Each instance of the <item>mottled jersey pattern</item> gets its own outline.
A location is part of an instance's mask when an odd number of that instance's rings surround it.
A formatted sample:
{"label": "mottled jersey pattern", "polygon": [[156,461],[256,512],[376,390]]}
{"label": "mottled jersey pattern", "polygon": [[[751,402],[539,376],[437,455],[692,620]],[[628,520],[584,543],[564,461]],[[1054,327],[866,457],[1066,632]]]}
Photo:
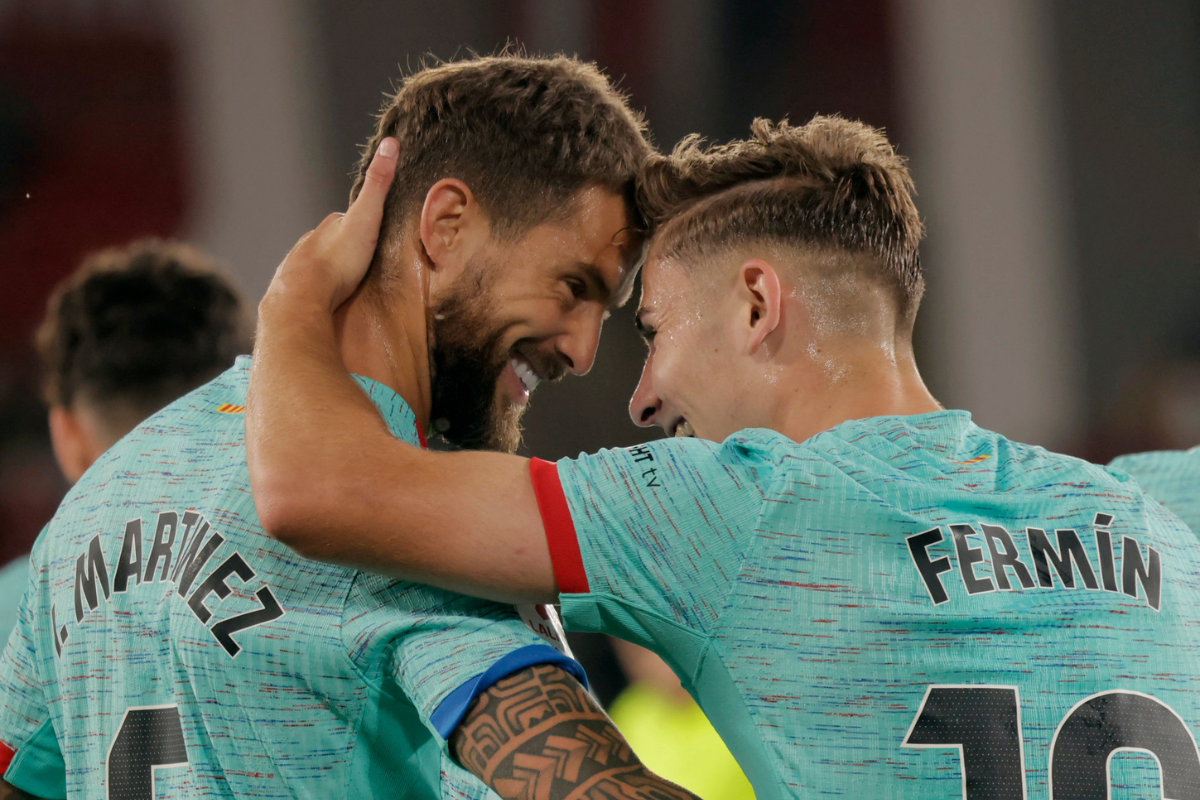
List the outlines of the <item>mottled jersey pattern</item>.
{"label": "mottled jersey pattern", "polygon": [[[445,740],[475,696],[498,678],[536,662],[576,667],[527,628],[512,608],[303,559],[265,535],[257,522],[244,453],[244,408],[250,360],[243,358],[228,372],[156,414],[109,451],[72,490],[34,547],[31,587],[22,602],[17,627],[0,661],[0,757],[10,759],[4,779],[36,796],[133,800],[205,797],[304,798],[482,798],[486,787],[451,761]],[[396,436],[415,444],[419,438],[412,412],[400,397],[382,384],[359,379]]]}
{"label": "mottled jersey pattern", "polygon": [[1112,462],[1111,466],[1131,474],[1150,495],[1166,506],[1200,535],[1200,446],[1186,451],[1157,451],[1119,457]]}
{"label": "mottled jersey pattern", "polygon": [[849,421],[799,444],[768,430],[744,430],[719,443],[677,438],[530,467],[547,530],[567,628],[613,634],[655,650],[674,668],[747,771],[760,800],[785,797],[844,797],[915,800],[1052,798],[1160,797],[1160,779],[1167,798],[1200,798],[1200,761],[1194,740],[1200,720],[1200,564],[1195,535],[1133,482],[1104,468],[1012,441],[976,426],[964,411]]}

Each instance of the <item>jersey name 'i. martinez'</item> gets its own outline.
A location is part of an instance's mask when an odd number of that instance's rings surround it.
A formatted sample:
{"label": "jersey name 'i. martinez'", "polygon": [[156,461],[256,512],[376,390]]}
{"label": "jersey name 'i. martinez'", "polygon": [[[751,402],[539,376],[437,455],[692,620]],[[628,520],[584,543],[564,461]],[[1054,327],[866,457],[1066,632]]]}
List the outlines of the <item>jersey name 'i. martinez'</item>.
{"label": "jersey name 'i. martinez'", "polygon": [[[226,540],[200,513],[193,511],[158,511],[153,526],[144,526],[141,517],[130,520],[124,526],[120,556],[113,570],[111,584],[100,535],[93,536],[75,562],[73,603],[75,623],[82,623],[87,612],[95,610],[114,593],[121,594],[143,583],[169,581],[175,584],[175,594],[186,600],[186,605],[200,623],[207,624],[215,616],[206,603],[213,597],[218,602],[228,597],[232,590],[228,581],[235,574],[245,585],[257,579],[257,574],[240,552],[234,551],[213,568],[207,569],[214,553]],[[232,658],[242,650],[232,634],[278,619],[284,612],[270,587],[264,584],[251,591],[260,607],[232,615],[208,627],[209,632]],[[70,639],[70,622],[61,623],[56,604],[50,606],[55,650],[61,656],[63,646]],[[144,528],[153,531],[151,538],[146,542]]]}

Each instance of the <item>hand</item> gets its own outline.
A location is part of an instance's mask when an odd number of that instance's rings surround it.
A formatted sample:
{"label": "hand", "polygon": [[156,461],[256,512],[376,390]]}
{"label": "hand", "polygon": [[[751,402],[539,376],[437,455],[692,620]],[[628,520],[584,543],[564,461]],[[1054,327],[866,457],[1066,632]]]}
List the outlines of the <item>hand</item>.
{"label": "hand", "polygon": [[359,193],[347,212],[331,214],[314,230],[304,235],[279,266],[260,308],[263,313],[278,300],[285,298],[292,304],[316,305],[330,313],[351,296],[365,276],[373,258],[378,241],[388,191],[394,178],[399,151],[398,142],[393,138],[385,138],[380,143],[369,166]]}

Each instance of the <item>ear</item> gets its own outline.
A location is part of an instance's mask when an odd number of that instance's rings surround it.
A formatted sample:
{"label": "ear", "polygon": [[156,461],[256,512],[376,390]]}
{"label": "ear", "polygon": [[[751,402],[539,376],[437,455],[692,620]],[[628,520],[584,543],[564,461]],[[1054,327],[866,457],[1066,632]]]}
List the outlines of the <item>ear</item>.
{"label": "ear", "polygon": [[462,180],[446,177],[434,184],[427,193],[419,221],[419,233],[423,247],[430,261],[432,270],[445,273],[445,277],[453,279],[466,261],[482,234],[490,234],[490,228],[471,190]]}
{"label": "ear", "polygon": [[739,269],[737,280],[737,289],[742,300],[745,317],[743,321],[749,334],[747,341],[747,352],[753,354],[759,350],[768,336],[780,327],[782,312],[782,292],[778,274],[769,263],[760,259],[749,259]]}
{"label": "ear", "polygon": [[49,414],[49,427],[53,451],[60,469],[70,484],[77,482],[94,460],[92,443],[79,416],[73,411],[60,405],[52,405]]}

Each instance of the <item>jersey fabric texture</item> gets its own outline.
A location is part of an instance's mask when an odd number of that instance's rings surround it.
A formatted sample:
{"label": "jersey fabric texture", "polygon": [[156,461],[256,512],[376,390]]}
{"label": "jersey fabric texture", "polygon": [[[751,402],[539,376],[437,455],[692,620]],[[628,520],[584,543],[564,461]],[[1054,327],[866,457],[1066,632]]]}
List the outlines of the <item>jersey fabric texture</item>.
{"label": "jersey fabric texture", "polygon": [[[244,408],[250,360],[243,357],[231,370],[150,418],[101,458],[72,490],[34,547],[32,586],[22,602],[18,626],[0,662],[0,754],[10,760],[4,779],[35,796],[149,800],[153,797],[336,797],[479,798],[489,790],[450,760],[446,740],[476,695],[505,675],[536,663],[556,663],[582,677],[579,667],[528,629],[511,607],[304,559],[268,537],[257,524],[244,452]],[[395,435],[415,445],[419,436],[412,412],[397,394],[381,384],[358,378]]]}
{"label": "jersey fabric texture", "polygon": [[947,412],[849,421],[800,444],[769,430],[743,430],[720,443],[678,438],[530,466],[558,579],[566,628],[612,634],[652,649],[673,667],[743,766],[760,800],[783,797],[962,798],[1105,798],[1112,753],[1111,785],[1133,787],[1127,796],[1158,796],[1160,760],[1170,797],[1200,797],[1200,759],[1193,739],[1200,716],[1200,549],[1185,526],[1131,481],[1099,466],[1008,440],[976,426],[965,411]]}
{"label": "jersey fabric texture", "polygon": [[1200,446],[1186,451],[1163,451],[1143,453],[1119,457],[1112,462],[1111,467],[1128,472],[1140,483],[1147,493],[1166,506],[1200,535]]}
{"label": "jersey fabric texture", "polygon": [[5,643],[16,624],[18,607],[28,583],[28,556],[23,556],[0,568],[0,648]]}

